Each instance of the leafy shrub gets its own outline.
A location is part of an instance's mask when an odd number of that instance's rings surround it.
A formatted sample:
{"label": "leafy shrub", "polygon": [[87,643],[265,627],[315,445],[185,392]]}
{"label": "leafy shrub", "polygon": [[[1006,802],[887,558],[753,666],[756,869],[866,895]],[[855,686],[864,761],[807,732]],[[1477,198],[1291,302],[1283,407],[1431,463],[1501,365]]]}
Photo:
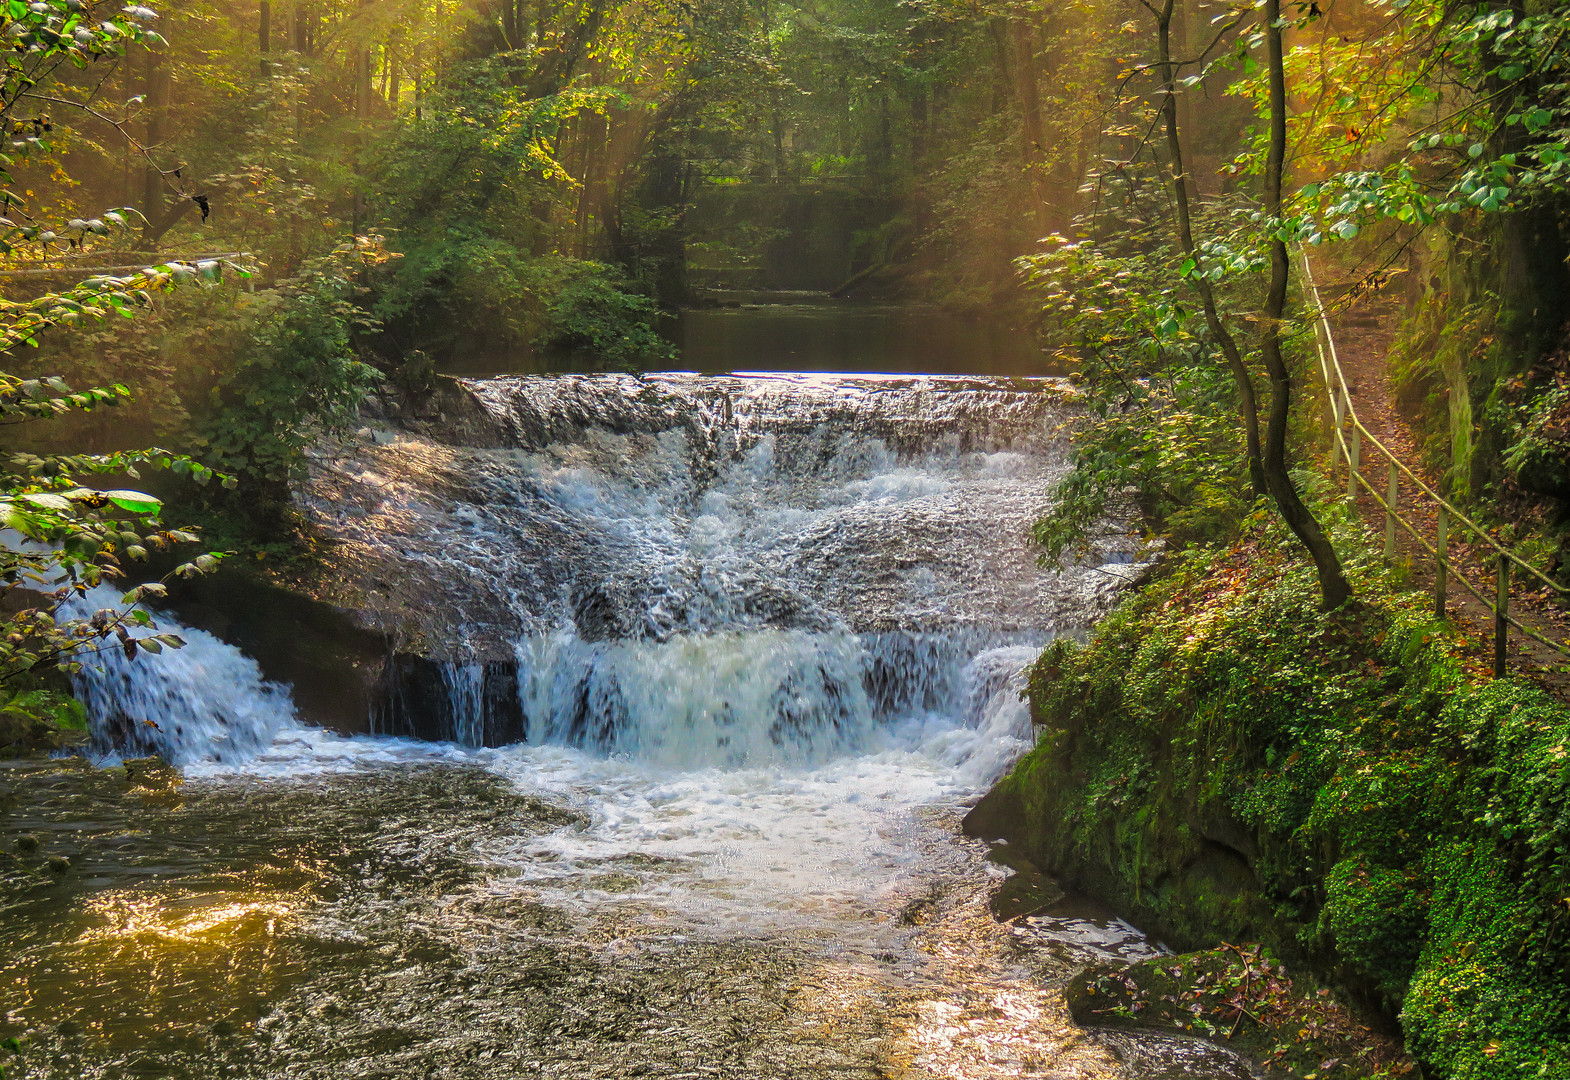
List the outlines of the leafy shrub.
{"label": "leafy shrub", "polygon": [[1326,897],[1319,928],[1333,939],[1338,954],[1374,981],[1383,992],[1397,999],[1404,996],[1427,932],[1427,880],[1421,873],[1398,871],[1357,856],[1340,861],[1326,877]]}
{"label": "leafy shrub", "polygon": [[375,369],[359,360],[350,342],[351,330],[364,316],[353,302],[352,271],[365,261],[378,262],[383,256],[373,242],[362,240],[342,246],[330,255],[306,262],[299,274],[246,297],[208,354],[211,390],[195,421],[192,442],[207,458],[251,482],[245,499],[255,504],[287,501],[289,484],[303,468],[304,449],[320,431],[340,431],[356,422],[363,395],[381,379]]}
{"label": "leafy shrub", "polygon": [[543,324],[533,341],[544,347],[587,350],[612,365],[633,366],[641,362],[673,358],[675,348],[655,331],[651,324],[657,309],[652,299],[626,290],[626,275],[616,267],[597,262],[554,257],[536,260],[528,269],[528,284],[544,308]]}
{"label": "leafy shrub", "polygon": [[1042,336],[1074,370],[1072,377],[1085,413],[1075,430],[1070,473],[1058,487],[1053,508],[1032,530],[1050,562],[1083,548],[1105,527],[1109,512],[1120,503],[1136,504],[1149,531],[1177,544],[1218,540],[1231,534],[1247,508],[1243,437],[1234,386],[1197,310],[1182,301],[1172,256],[1164,249],[1120,255],[1054,236],[1045,252],[1018,261],[1032,290],[1043,305]]}

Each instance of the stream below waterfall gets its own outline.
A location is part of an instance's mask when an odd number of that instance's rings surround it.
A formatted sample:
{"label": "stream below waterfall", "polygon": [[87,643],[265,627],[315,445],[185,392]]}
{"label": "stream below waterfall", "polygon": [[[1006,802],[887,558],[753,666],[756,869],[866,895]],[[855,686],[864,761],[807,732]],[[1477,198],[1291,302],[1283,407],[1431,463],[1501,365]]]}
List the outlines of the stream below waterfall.
{"label": "stream below waterfall", "polygon": [[[187,648],[130,663],[108,654],[79,680],[95,726],[89,757],[0,763],[17,803],[0,829],[0,1036],[24,1040],[8,1078],[1017,1077],[1246,1078],[1249,1068],[1223,1050],[1195,1041],[1081,1030],[1068,1020],[1059,987],[1089,958],[1154,956],[1162,947],[1092,903],[1074,898],[1004,924],[988,901],[1009,872],[958,831],[959,816],[1030,743],[1023,670],[1053,635],[1083,632],[1139,569],[1140,545],[1113,529],[1092,555],[1060,574],[1037,567],[1026,533],[1062,472],[1069,405],[1054,382],[963,377],[591,375],[500,378],[462,383],[485,427],[380,428],[317,451],[302,508],[329,543],[341,602],[394,643],[365,722],[335,731],[302,717],[288,689],[232,644],[187,626]],[[131,757],[151,752],[180,772]]]}

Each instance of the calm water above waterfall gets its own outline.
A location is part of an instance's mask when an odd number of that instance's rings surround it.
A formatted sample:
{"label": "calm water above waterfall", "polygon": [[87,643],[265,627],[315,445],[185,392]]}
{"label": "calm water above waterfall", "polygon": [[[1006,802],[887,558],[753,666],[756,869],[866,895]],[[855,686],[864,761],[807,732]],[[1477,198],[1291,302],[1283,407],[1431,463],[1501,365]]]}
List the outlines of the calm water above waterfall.
{"label": "calm water above waterfall", "polygon": [[6,767],[24,805],[7,818],[0,932],[0,1036],[26,1035],[25,1077],[983,1077],[1246,1076],[1231,1057],[1190,1043],[1089,1035],[1070,1025],[1055,989],[1086,956],[1148,956],[1157,946],[1107,914],[1070,901],[1005,925],[991,917],[987,898],[1008,872],[956,833],[959,814],[1029,743],[1022,670],[1052,635],[1083,630],[1137,568],[1138,548],[1115,534],[1083,565],[1060,574],[1038,568],[1024,536],[1061,472],[1067,406],[1054,383],[958,378],[667,376],[509,377],[466,384],[476,412],[320,448],[303,508],[328,539],[337,598],[393,644],[360,735],[329,731],[299,719],[288,692],[233,646],[192,628],[187,650],[128,663],[112,657],[82,677],[99,755],[157,752],[182,766],[184,779],[140,763],[101,769],[79,759]]}

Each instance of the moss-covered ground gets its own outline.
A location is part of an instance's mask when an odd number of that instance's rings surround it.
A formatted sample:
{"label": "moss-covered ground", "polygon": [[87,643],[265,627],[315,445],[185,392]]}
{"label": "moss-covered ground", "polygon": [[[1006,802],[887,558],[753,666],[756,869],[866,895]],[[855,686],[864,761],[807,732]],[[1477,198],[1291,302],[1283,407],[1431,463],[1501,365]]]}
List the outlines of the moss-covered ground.
{"label": "moss-covered ground", "polygon": [[1259,517],[1232,546],[1173,557],[1164,575],[1107,617],[1087,644],[1059,641],[1036,664],[1029,687],[1039,744],[970,816],[972,831],[1007,837],[1042,868],[1112,902],[1181,949],[1255,939],[1401,1034],[1428,1076],[1461,1080],[1570,1076],[1570,711],[1529,682],[1485,679],[1457,649],[1451,629],[1424,613],[1422,599],[1399,591],[1353,527],[1336,537],[1359,591],[1357,601],[1335,613],[1319,612],[1313,571],[1284,532]]}

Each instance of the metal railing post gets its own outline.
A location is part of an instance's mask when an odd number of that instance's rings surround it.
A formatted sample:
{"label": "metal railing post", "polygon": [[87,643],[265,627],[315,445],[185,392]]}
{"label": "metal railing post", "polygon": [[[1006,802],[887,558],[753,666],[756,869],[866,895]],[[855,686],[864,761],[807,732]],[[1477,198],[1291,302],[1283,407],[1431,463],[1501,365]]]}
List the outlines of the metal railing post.
{"label": "metal railing post", "polygon": [[1355,501],[1357,494],[1358,473],[1360,461],[1360,428],[1354,424],[1351,431],[1351,441],[1349,449],[1347,492],[1349,498]]}
{"label": "metal railing post", "polygon": [[1387,503],[1386,510],[1384,557],[1386,561],[1392,560],[1396,551],[1397,503],[1399,491],[1398,486],[1398,468],[1393,460],[1389,463],[1388,474]]}
{"label": "metal railing post", "polygon": [[1440,505],[1437,514],[1436,541],[1436,551],[1437,561],[1435,577],[1435,617],[1443,620],[1446,615],[1448,516],[1446,508]]}
{"label": "metal railing post", "polygon": [[1505,676],[1506,646],[1508,627],[1508,600],[1510,565],[1508,556],[1501,554],[1498,558],[1497,585],[1497,597],[1495,614],[1494,677],[1501,678]]}

